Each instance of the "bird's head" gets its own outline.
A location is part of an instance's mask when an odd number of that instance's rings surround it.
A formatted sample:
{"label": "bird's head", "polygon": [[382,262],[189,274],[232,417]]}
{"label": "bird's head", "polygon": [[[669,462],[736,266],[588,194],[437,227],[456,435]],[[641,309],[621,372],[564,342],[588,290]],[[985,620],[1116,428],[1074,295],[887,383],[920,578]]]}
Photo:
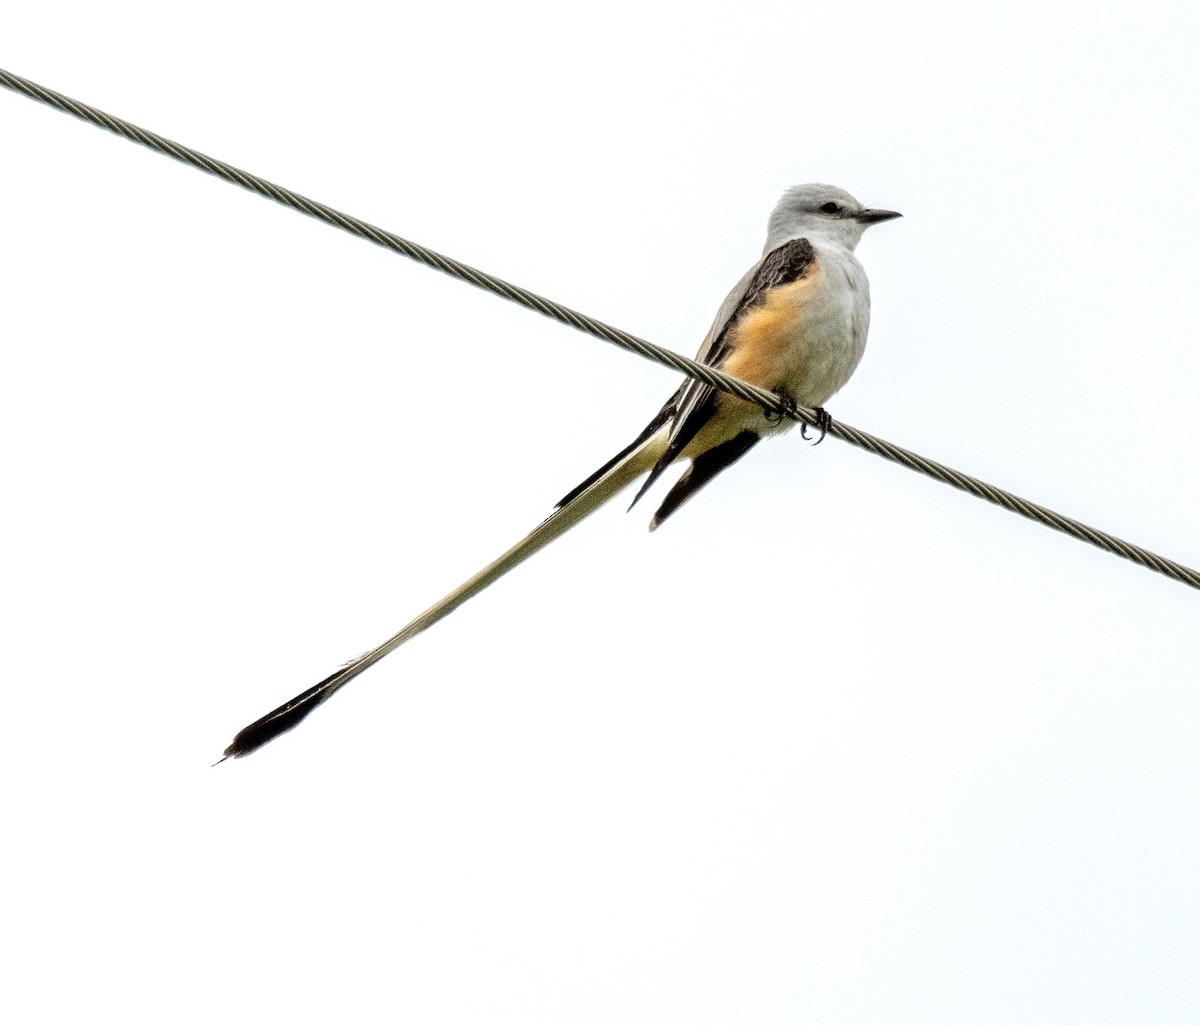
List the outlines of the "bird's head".
{"label": "bird's head", "polygon": [[845,190],[826,184],[805,184],[792,187],[786,191],[770,215],[768,226],[768,237],[764,252],[769,251],[788,241],[802,237],[839,243],[852,251],[869,225],[902,216],[899,212],[866,207]]}

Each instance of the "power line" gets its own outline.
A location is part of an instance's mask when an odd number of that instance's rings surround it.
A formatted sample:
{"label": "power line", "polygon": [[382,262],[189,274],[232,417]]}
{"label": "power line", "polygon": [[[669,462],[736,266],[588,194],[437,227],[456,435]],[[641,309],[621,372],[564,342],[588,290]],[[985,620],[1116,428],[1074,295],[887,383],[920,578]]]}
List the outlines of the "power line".
{"label": "power line", "polygon": [[[380,228],[39,85],[0,68],[0,85],[310,216],[591,335],[758,405],[767,411],[815,426],[817,415],[812,409],[787,407],[777,395],[740,380],[450,258]],[[857,429],[835,420],[827,432],[835,437],[1001,507],[1200,590],[1200,572]]]}

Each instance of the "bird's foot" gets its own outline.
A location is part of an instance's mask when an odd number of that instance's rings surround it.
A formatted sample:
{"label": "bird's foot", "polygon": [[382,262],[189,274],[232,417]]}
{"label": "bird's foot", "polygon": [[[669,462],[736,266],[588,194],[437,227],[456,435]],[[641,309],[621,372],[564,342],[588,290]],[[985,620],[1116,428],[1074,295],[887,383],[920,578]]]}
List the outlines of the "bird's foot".
{"label": "bird's foot", "polygon": [[764,416],[768,424],[774,426],[779,424],[785,419],[796,420],[797,405],[790,395],[777,391],[776,395],[782,407],[781,411],[764,410]]}
{"label": "bird's foot", "polygon": [[[823,441],[827,433],[833,422],[831,415],[822,407],[815,407],[816,419],[816,426],[820,432],[813,445],[819,444]],[[809,438],[807,431],[809,425],[802,423],[800,429],[801,437],[808,441]]]}

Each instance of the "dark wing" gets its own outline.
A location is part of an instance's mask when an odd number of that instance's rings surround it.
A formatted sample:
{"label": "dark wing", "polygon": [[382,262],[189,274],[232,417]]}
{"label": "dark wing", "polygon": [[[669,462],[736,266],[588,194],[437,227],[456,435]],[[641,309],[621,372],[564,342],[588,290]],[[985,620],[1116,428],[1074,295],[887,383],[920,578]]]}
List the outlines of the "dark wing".
{"label": "dark wing", "polygon": [[[731,329],[746,311],[761,302],[766,291],[804,278],[815,257],[815,251],[808,239],[800,238],[787,242],[766,254],[738,284],[726,299],[697,357],[700,362],[720,368],[729,354]],[[665,422],[664,413],[671,410],[667,417],[673,422],[667,447],[633,500],[632,507],[692,440],[715,411],[718,395],[717,389],[690,378],[672,398],[652,423],[655,431]],[[654,432],[648,429],[638,443]],[[747,445],[738,452],[739,456],[749,449]],[[716,473],[716,468],[705,479]]]}

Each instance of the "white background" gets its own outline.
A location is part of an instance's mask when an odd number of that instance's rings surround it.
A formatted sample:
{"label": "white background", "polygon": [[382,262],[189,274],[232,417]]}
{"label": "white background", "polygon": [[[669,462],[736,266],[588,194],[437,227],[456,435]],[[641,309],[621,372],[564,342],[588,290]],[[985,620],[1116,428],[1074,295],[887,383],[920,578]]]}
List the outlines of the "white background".
{"label": "white background", "polygon": [[[815,450],[794,434],[759,448],[653,536],[618,503],[364,676],[295,732],[248,759],[208,768],[237,729],[385,637],[536,524],[556,499],[638,431],[677,384],[672,374],[15,95],[0,92],[2,543],[5,1016],[10,1021],[560,1023],[1182,1022],[1200,1017],[1199,593],[831,440]],[[1194,4],[646,4],[270,5],[216,0],[200,7],[134,3],[30,5],[5,14],[0,65],[690,355],[726,291],[759,254],[766,214],[786,185],[827,180],[907,217],[871,230],[858,251],[873,280],[874,320],[866,361],[829,409],[838,417],[1184,562],[1200,567],[1196,297],[1200,281],[1200,29]]]}

